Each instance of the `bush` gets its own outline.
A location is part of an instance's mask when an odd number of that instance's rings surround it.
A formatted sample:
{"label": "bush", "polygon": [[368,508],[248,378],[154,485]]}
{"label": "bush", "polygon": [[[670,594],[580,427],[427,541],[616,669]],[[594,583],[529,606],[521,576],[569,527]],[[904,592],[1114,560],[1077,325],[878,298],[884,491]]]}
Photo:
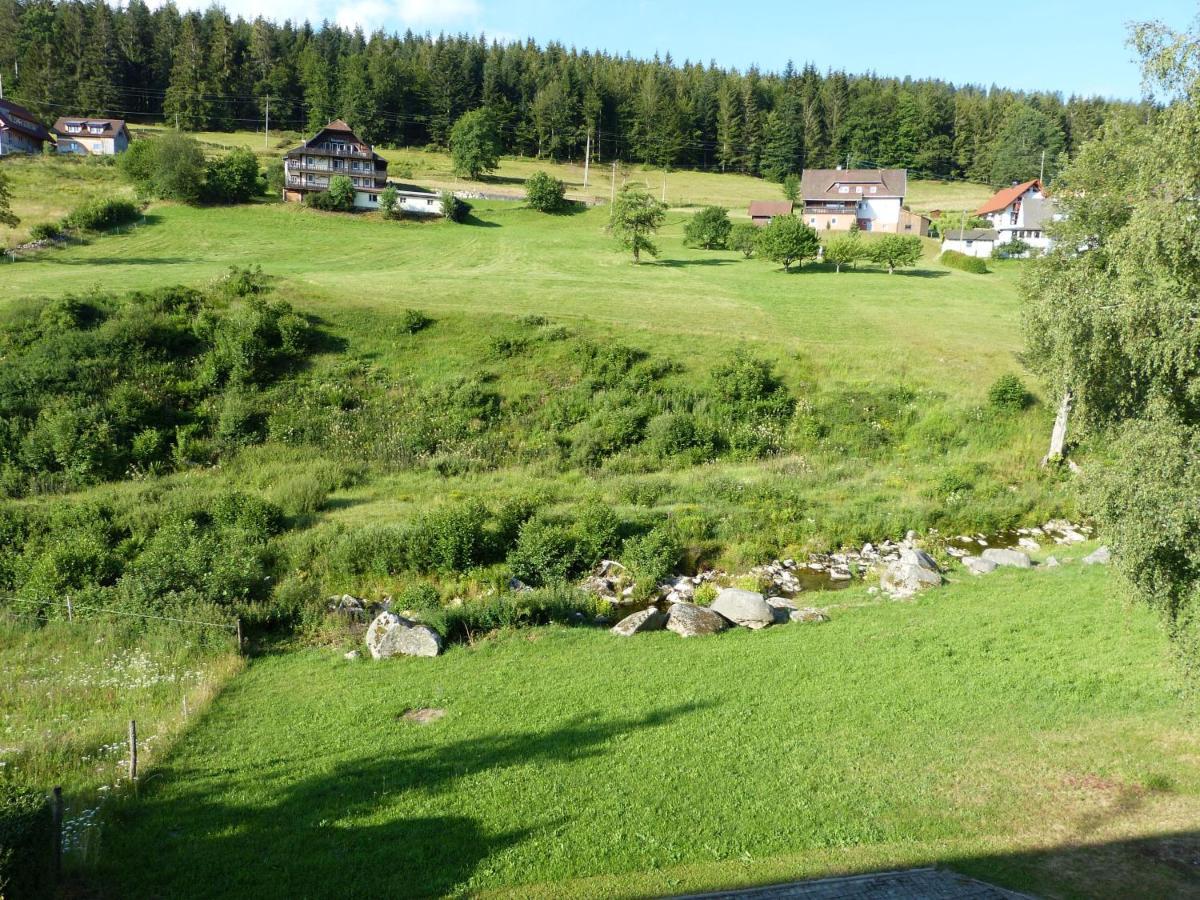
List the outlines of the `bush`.
{"label": "bush", "polygon": [[573,529],[578,558],[582,567],[589,568],[602,559],[614,555],[618,547],[621,521],[608,504],[598,499],[593,499],[585,502],[576,515]]}
{"label": "bush", "polygon": [[95,232],[105,231],[135,222],[141,217],[141,211],[137,204],[129,200],[114,198],[96,198],[84,202],[75,208],[63,221],[68,227]]}
{"label": "bush", "polygon": [[733,227],[728,215],[728,210],[719,206],[708,206],[690,218],[684,226],[684,244],[705,249],[721,249],[725,248]]}
{"label": "bush", "polygon": [[379,208],[382,215],[385,219],[389,219],[398,218],[397,204],[399,200],[397,188],[389,184],[379,195]]}
{"label": "bush", "polygon": [[53,821],[51,808],[47,795],[42,791],[19,784],[8,778],[0,778],[0,897],[18,900],[51,896],[53,892]]}
{"label": "bush", "polygon": [[1018,258],[1030,253],[1033,248],[1026,242],[1020,239],[1014,238],[1008,242],[997,244],[993,249],[991,256],[995,259]]}
{"label": "bush", "polygon": [[404,332],[410,334],[414,334],[426,328],[432,324],[433,320],[421,311],[413,308],[407,308],[401,314],[398,327]]}
{"label": "bush", "polygon": [[682,552],[682,548],[669,528],[659,525],[642,535],[630,538],[624,542],[621,560],[633,576],[637,584],[635,595],[638,599],[646,599],[654,594],[659,584],[672,574]]}
{"label": "bush", "polygon": [[543,212],[556,212],[564,206],[565,184],[560,180],[542,171],[538,171],[529,177],[525,182],[527,202],[530,208]]}
{"label": "bush", "polygon": [[441,191],[440,198],[443,217],[452,222],[461,223],[468,217],[471,210],[470,204],[456,197],[451,190]]}
{"label": "bush", "polygon": [[579,568],[579,557],[575,537],[572,530],[563,525],[533,518],[520,527],[516,544],[507,556],[506,562],[515,577],[534,587],[565,580]]}
{"label": "bush", "polygon": [[178,132],[172,132],[157,138],[135,140],[119,159],[120,169],[134,185],[140,196],[192,203],[200,199],[205,193],[206,160],[199,143],[190,137]]}
{"label": "bush", "polygon": [[260,177],[256,155],[250,149],[245,147],[235,149],[219,159],[209,162],[206,167],[203,197],[207,202],[223,204],[243,203],[262,193],[264,184]]}
{"label": "bush", "polygon": [[940,262],[948,267],[975,274],[985,274],[989,272],[985,262],[982,258],[970,256],[957,251],[948,250],[941,253]]}
{"label": "bush", "polygon": [[993,408],[1005,410],[1020,410],[1029,406],[1033,399],[1023,382],[1014,374],[1008,373],[999,377],[990,387],[988,391],[988,402]]}
{"label": "bush", "polygon": [[488,545],[484,529],[487,516],[485,509],[475,501],[434,510],[426,514],[407,530],[406,560],[413,571],[452,573],[463,572],[484,562]]}
{"label": "bush", "polygon": [[30,229],[30,236],[34,241],[53,240],[59,237],[62,233],[59,225],[55,223],[46,222],[33,225]]}

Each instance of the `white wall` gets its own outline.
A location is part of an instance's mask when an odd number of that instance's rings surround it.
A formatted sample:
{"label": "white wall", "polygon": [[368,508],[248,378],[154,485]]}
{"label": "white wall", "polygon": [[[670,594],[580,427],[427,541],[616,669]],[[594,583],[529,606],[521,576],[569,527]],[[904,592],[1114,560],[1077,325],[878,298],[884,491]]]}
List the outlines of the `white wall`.
{"label": "white wall", "polygon": [[941,252],[954,251],[970,256],[986,258],[990,256],[996,242],[988,240],[980,240],[968,241],[955,238],[947,238],[942,242]]}
{"label": "white wall", "polygon": [[870,230],[894,230],[899,220],[902,201],[898,198],[870,198],[863,195],[858,210],[858,218],[871,220]]}

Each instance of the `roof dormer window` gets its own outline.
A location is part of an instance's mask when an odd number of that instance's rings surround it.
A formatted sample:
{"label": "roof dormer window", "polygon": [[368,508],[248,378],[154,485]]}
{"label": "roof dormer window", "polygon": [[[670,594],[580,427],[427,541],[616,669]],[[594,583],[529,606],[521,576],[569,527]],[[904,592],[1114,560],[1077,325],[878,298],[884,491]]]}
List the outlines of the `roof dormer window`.
{"label": "roof dormer window", "polygon": [[838,185],[838,192],[844,194],[849,193],[849,187],[845,185]]}

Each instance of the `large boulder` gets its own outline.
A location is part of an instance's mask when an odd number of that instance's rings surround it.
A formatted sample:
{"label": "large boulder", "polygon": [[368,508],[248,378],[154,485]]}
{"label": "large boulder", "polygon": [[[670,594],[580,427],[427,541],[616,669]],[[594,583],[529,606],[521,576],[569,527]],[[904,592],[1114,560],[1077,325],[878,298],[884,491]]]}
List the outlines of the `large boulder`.
{"label": "large boulder", "polygon": [[899,561],[903,564],[910,565],[914,565],[932,572],[940,572],[941,570],[937,562],[926,552],[917,548],[908,548],[901,552]]}
{"label": "large boulder", "polygon": [[1082,558],[1082,563],[1086,565],[1106,565],[1110,563],[1111,559],[1111,554],[1108,546],[1101,546],[1092,553]]}
{"label": "large boulder", "polygon": [[791,610],[789,616],[789,621],[797,623],[819,623],[828,622],[830,619],[829,615],[821,609],[810,607],[806,608]]}
{"label": "large boulder", "polygon": [[438,655],[442,649],[442,639],[439,633],[431,628],[411,621],[393,613],[385,611],[379,614],[371,623],[366,633],[366,646],[374,659],[384,659],[397,655],[432,657]]}
{"label": "large boulder", "polygon": [[614,634],[627,637],[644,632],[662,630],[666,624],[668,615],[653,605],[643,610],[634,613],[624,618],[610,630]]}
{"label": "large boulder", "polygon": [[977,556],[966,556],[961,559],[962,564],[974,575],[981,575],[991,573],[998,567],[997,563],[990,559]]}
{"label": "large boulder", "polygon": [[939,586],[943,581],[939,566],[928,554],[921,550],[908,547],[901,552],[899,559],[886,565],[881,574],[880,587],[895,599],[909,598],[924,588]]}
{"label": "large boulder", "polygon": [[1029,555],[1022,551],[1013,549],[989,548],[983,552],[982,557],[995,563],[999,566],[1022,568],[1026,569],[1031,568],[1033,564]]}
{"label": "large boulder", "polygon": [[718,595],[709,608],[735,624],[755,629],[761,628],[773,623],[774,615],[772,608],[767,602],[763,594],[753,591],[725,587]]}
{"label": "large boulder", "polygon": [[666,628],[683,637],[699,636],[718,633],[728,627],[728,620],[711,609],[686,602],[673,603],[669,610]]}

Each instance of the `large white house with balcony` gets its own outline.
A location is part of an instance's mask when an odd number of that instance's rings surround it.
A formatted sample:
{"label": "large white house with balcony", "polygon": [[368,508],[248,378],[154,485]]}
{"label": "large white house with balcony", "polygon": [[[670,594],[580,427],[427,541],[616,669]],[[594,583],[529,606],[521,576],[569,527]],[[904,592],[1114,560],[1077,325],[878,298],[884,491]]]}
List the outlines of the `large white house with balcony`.
{"label": "large white house with balcony", "polygon": [[818,231],[833,230],[845,231],[855,227],[862,231],[923,235],[928,231],[929,220],[911,212],[904,206],[908,172],[904,169],[804,169],[801,184],[804,205],[803,220]]}
{"label": "large white house with balcony", "polygon": [[[328,191],[331,179],[340,175],[350,179],[355,189],[354,206],[360,209],[379,209],[381,193],[390,186],[387,177],[387,161],[357,136],[344,120],[335,120],[327,125],[311,139],[286,154],[283,200],[301,202],[307,193]],[[437,194],[396,188],[396,211],[417,215],[440,215],[442,211],[441,199]]]}
{"label": "large white house with balcony", "polygon": [[349,178],[355,188],[355,206],[364,209],[378,209],[379,195],[387,185],[387,161],[359,138],[343,120],[335,120],[327,125],[311,139],[286,154],[285,163],[284,200],[302,201],[306,193],[328,191],[331,178],[341,175]]}

